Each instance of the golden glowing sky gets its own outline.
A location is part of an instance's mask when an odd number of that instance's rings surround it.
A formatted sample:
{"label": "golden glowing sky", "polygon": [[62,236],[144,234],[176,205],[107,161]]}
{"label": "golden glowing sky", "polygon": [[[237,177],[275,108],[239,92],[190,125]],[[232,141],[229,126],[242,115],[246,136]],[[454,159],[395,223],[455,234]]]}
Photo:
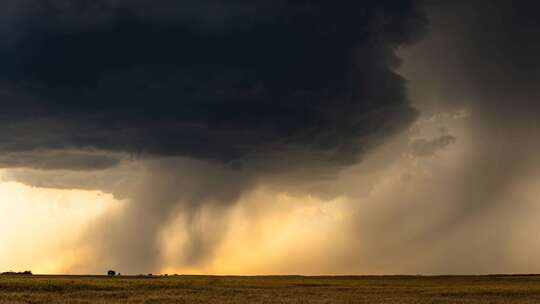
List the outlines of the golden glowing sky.
{"label": "golden glowing sky", "polygon": [[0,269],[17,271],[26,270],[32,270],[39,273],[61,273],[70,267],[70,263],[77,259],[78,250],[77,239],[82,231],[91,221],[105,212],[118,206],[118,202],[110,195],[95,191],[69,190],[48,189],[32,187],[17,182],[0,182],[0,212],[1,216],[0,224]]}
{"label": "golden glowing sky", "polygon": [[[271,194],[261,189],[246,197],[247,203],[241,203],[230,214],[234,227],[228,231],[225,240],[219,247],[214,258],[207,264],[192,268],[175,266],[184,236],[178,222],[174,222],[162,232],[160,241],[163,249],[162,273],[220,273],[225,274],[240,273],[249,274],[272,273],[286,273],[291,270],[318,272],[317,263],[317,255],[305,256],[306,252],[321,250],[327,240],[332,239],[333,245],[338,240],[334,230],[345,222],[347,200],[340,199],[324,202],[308,195],[296,199],[285,194]],[[121,209],[122,202],[116,200],[110,195],[95,191],[50,189],[31,187],[17,182],[0,182],[0,214],[6,215],[0,223],[0,269],[20,271],[30,269],[37,273],[60,273],[71,272],[73,267],[78,268],[81,259],[86,259],[85,245],[80,243],[81,234],[101,215]],[[289,267],[292,262],[299,263],[294,267]]]}

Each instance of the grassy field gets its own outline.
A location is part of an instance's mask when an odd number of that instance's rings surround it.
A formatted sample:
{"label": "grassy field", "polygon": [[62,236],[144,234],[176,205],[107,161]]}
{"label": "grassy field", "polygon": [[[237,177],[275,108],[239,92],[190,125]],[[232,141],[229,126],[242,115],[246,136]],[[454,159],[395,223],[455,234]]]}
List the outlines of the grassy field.
{"label": "grassy field", "polygon": [[45,276],[0,276],[0,303],[188,303],[369,303],[373,304],[386,303],[540,303],[540,276],[481,276],[459,277],[421,277],[417,276],[373,277],[299,277],[295,276],[277,277],[219,277],[197,276],[141,277]]}

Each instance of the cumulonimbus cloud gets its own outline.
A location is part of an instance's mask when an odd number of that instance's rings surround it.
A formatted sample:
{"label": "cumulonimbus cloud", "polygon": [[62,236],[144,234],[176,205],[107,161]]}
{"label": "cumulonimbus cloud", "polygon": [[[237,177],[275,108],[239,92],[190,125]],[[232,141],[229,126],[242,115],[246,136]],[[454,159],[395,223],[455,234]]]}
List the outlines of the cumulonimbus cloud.
{"label": "cumulonimbus cloud", "polygon": [[[25,151],[43,148],[68,149],[89,148],[119,152],[183,156],[210,160],[231,161],[252,153],[271,151],[284,154],[292,147],[334,162],[350,163],[363,149],[408,125],[416,116],[406,97],[404,80],[393,71],[398,60],[393,52],[398,46],[413,43],[425,30],[427,21],[419,1],[348,1],[335,5],[320,1],[272,1],[236,2],[225,5],[210,0],[182,3],[167,1],[149,10],[147,1],[117,1],[97,0],[75,1],[8,1],[2,2],[5,21],[0,32],[0,63],[4,67],[0,75],[0,93],[3,97],[2,124],[26,136],[6,136],[1,151]],[[199,26],[201,22],[219,24]]]}
{"label": "cumulonimbus cloud", "polygon": [[[0,44],[0,95],[5,97],[0,115],[0,154],[9,155],[1,166],[28,168],[11,172],[15,179],[46,186],[103,189],[129,201],[121,215],[106,216],[90,228],[84,243],[93,245],[94,253],[110,265],[132,272],[154,270],[159,266],[158,236],[162,228],[180,214],[184,220],[188,240],[184,251],[186,264],[194,265],[203,262],[211,254],[226,226],[227,210],[244,193],[262,183],[301,188],[310,181],[326,179],[342,167],[355,163],[364,153],[410,125],[417,115],[407,97],[405,80],[394,71],[399,65],[396,49],[416,42],[426,32],[427,20],[422,1],[342,1],[338,4],[322,1],[231,1],[226,4],[213,0],[175,1],[73,0],[8,0],[1,3]],[[110,168],[119,165],[121,171],[129,154],[152,157],[137,173],[142,175],[124,184]],[[205,207],[217,210],[213,228],[200,229],[199,215]],[[89,152],[117,158],[118,162],[84,158]],[[101,168],[101,173],[90,178],[82,172]],[[64,155],[64,161],[46,160]],[[44,173],[32,169],[55,170]],[[50,178],[62,170],[60,177]]]}

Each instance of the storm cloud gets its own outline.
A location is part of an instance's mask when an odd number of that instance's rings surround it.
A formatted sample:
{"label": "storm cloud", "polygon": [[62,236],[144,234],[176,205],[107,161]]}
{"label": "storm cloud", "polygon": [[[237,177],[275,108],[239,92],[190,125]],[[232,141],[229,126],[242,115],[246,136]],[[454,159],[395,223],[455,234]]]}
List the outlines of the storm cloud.
{"label": "storm cloud", "polygon": [[[343,1],[338,6],[325,1],[213,1],[163,1],[158,4],[149,1],[97,0],[8,0],[1,3],[0,44],[0,95],[4,104],[0,116],[0,166],[11,168],[9,178],[42,187],[98,189],[128,200],[121,214],[107,215],[91,226],[83,242],[93,244],[94,255],[101,256],[104,263],[129,271],[151,271],[159,267],[159,234],[166,225],[181,216],[188,239],[182,251],[184,265],[198,265],[208,258],[227,229],[227,212],[242,195],[262,184],[298,192],[313,181],[327,180],[343,167],[356,163],[365,153],[395,134],[407,129],[417,116],[408,99],[405,80],[394,71],[401,64],[395,50],[415,42],[425,34],[428,24],[422,1]],[[201,222],[201,216],[213,210],[212,225]]]}
{"label": "storm cloud", "polygon": [[[404,80],[393,71],[399,61],[393,52],[398,46],[412,44],[425,30],[427,20],[416,1],[348,1],[336,6],[320,1],[238,1],[228,4],[212,1],[166,1],[154,6],[147,1],[70,0],[64,1],[9,1],[2,2],[3,25],[0,34],[0,93],[3,97],[2,125],[9,126],[11,133],[3,137],[2,151],[26,151],[38,149],[94,149],[161,156],[184,156],[208,160],[231,161],[252,153],[274,151],[285,154],[290,147],[300,148],[334,163],[351,163],[363,149],[414,121],[415,113],[407,99]],[[23,132],[24,136],[9,135]]]}
{"label": "storm cloud", "polygon": [[540,56],[538,4],[533,0],[425,1],[342,1],[338,4],[321,1],[185,1],[107,0],[65,1],[9,0],[0,2],[0,101],[0,163],[2,179],[45,188],[98,190],[113,194],[119,207],[90,222],[77,246],[88,250],[69,271],[79,273],[100,272],[111,267],[128,274],[173,269],[201,272],[252,273],[386,273],[450,273],[535,272],[538,246],[531,244],[531,231],[537,230],[537,199],[540,180],[539,103]]}

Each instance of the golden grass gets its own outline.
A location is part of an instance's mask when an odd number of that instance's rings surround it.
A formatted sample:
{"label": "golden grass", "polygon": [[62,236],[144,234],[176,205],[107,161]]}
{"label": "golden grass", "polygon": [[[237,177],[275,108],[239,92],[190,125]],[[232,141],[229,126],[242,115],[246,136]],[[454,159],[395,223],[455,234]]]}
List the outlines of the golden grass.
{"label": "golden grass", "polygon": [[540,277],[532,276],[492,276],[446,277],[394,276],[368,277],[302,277],[298,276],[234,277],[188,276],[148,277],[102,277],[80,276],[0,276],[0,303],[188,303],[368,303],[372,304],[387,303],[525,303],[540,303]]}

